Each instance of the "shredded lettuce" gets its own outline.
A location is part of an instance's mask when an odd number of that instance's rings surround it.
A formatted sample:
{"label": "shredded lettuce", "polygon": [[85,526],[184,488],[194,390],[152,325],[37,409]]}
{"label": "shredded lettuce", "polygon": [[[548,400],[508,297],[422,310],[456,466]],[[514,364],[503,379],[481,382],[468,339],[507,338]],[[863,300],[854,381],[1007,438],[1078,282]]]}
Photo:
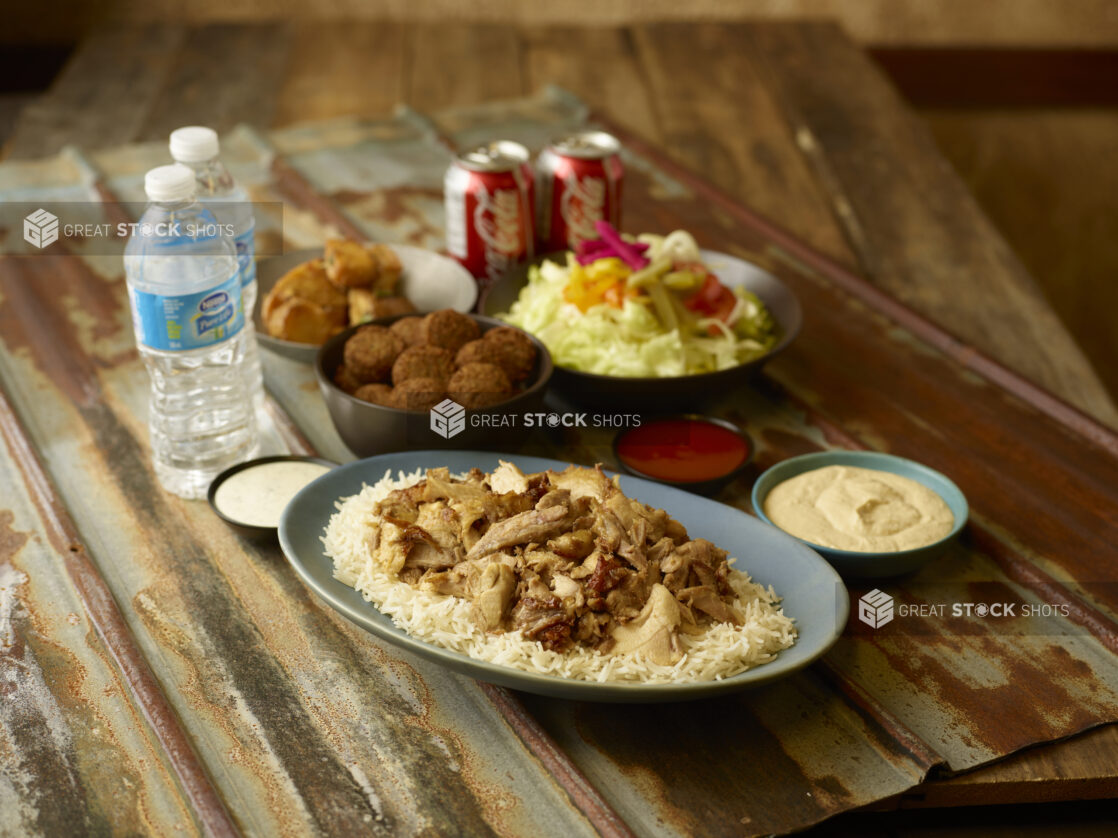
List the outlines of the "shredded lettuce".
{"label": "shredded lettuce", "polygon": [[[651,298],[643,295],[625,300],[621,309],[608,304],[595,305],[584,312],[563,298],[570,275],[569,268],[548,261],[529,270],[529,281],[508,312],[497,316],[538,336],[547,346],[557,365],[579,371],[619,377],[673,377],[727,369],[764,354],[778,341],[778,328],[770,313],[756,296],[743,289],[734,289],[739,298],[740,315],[730,328],[715,318],[697,320],[690,328],[666,328]],[[690,251],[692,242],[678,242],[681,251]],[[717,334],[708,334],[708,326],[714,326]]]}

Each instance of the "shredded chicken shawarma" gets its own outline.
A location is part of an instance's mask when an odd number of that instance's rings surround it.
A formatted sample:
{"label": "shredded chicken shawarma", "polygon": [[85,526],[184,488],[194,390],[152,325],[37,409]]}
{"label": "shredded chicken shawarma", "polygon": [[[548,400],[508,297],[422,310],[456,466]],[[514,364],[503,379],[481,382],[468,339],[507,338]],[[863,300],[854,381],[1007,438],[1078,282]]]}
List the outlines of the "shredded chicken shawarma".
{"label": "shredded chicken shawarma", "polygon": [[576,645],[609,654],[638,652],[657,664],[673,664],[681,658],[680,634],[697,635],[714,623],[742,624],[742,616],[735,607],[736,595],[729,583],[727,553],[705,539],[690,539],[684,527],[664,512],[629,498],[600,469],[575,467],[526,475],[510,463],[504,463],[490,475],[475,469],[462,479],[451,477],[446,468],[432,469],[415,485],[393,491],[375,506],[375,530],[369,544],[374,562],[416,588],[470,600],[477,623],[489,632],[518,631],[552,651],[562,652]]}

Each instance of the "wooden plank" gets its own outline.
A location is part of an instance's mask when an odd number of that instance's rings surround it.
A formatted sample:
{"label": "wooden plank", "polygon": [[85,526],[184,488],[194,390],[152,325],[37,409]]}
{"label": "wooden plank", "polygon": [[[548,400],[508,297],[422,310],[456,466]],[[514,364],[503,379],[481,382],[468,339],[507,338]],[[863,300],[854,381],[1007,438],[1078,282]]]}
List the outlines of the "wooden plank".
{"label": "wooden plank", "polygon": [[1115,108],[1118,104],[1118,49],[998,49],[966,47],[900,48],[871,48],[868,52],[902,91],[907,101],[916,108],[957,108],[1002,110],[1008,108]]}
{"label": "wooden plank", "polygon": [[818,827],[798,834],[804,838],[846,838],[851,835],[860,838],[1052,838],[1058,836],[1081,838],[1111,838],[1118,833],[1118,822],[1113,801],[1099,800],[1077,800],[1073,802],[1044,803],[1039,802],[1028,805],[976,805],[964,808],[903,810],[887,812],[861,810],[842,814]]}
{"label": "wooden plank", "polygon": [[[613,0],[556,0],[547,3],[510,0],[464,3],[460,0],[384,0],[374,3],[339,0],[317,3],[277,3],[273,0],[199,0],[189,5],[162,2],[118,4],[109,8],[145,21],[170,19],[191,24],[217,20],[255,22],[275,20],[278,14],[301,25],[316,20],[391,19],[412,22],[448,20],[499,23],[514,19],[541,24],[578,22],[588,26],[616,25],[634,21],[746,20],[759,17],[794,21],[810,15],[836,17],[863,43],[896,45],[976,43],[996,46],[1062,45],[1072,49],[1089,45],[1112,46],[1118,43],[1111,0],[1077,0],[1065,3],[1025,0],[988,0],[979,4],[952,0],[924,0],[914,3],[899,3],[894,0]],[[55,0],[49,27],[44,26],[40,8],[33,4],[8,4],[5,27],[8,40],[78,39],[87,33],[90,24],[105,17],[104,5],[74,0]]]}
{"label": "wooden plank", "polygon": [[298,27],[293,34],[290,59],[274,117],[274,124],[278,126],[296,122],[351,115],[369,117],[387,114],[403,99],[404,27],[399,23],[362,21],[341,23],[310,23]]}
{"label": "wooden plank", "polygon": [[405,34],[406,50],[403,85],[405,101],[417,109],[426,110],[474,104],[493,99],[515,97],[525,92],[520,40],[513,27],[481,24],[416,24],[408,27]]}
{"label": "wooden plank", "polygon": [[633,34],[642,74],[647,80],[664,148],[672,158],[694,170],[758,212],[780,224],[818,250],[848,265],[856,262],[831,212],[827,196],[794,146],[778,107],[757,71],[742,30],[714,24],[694,25],[657,24],[637,27]]}
{"label": "wooden plank", "polygon": [[1042,746],[1022,752],[980,770],[925,784],[912,792],[901,796],[898,802],[901,807],[913,807],[1007,804],[1075,799],[1118,798],[1118,727],[1109,725],[1080,735],[1066,741]]}
{"label": "wooden plank", "polygon": [[654,105],[652,91],[638,59],[632,30],[617,28],[594,29],[571,27],[537,27],[521,28],[524,47],[524,62],[527,86],[534,90],[549,84],[556,84],[573,93],[589,105],[654,143],[662,141],[661,126]]}
{"label": "wooden plank", "polygon": [[753,52],[789,122],[799,148],[811,162],[858,257],[861,269],[874,283],[940,324],[961,340],[976,347],[1111,426],[1118,426],[1118,412],[1083,354],[1046,303],[1033,280],[938,151],[927,129],[906,111],[900,98],[859,50],[832,24],[734,26],[734,31],[747,33]]}
{"label": "wooden plank", "polygon": [[[1112,395],[1118,394],[1118,331],[1113,327],[1118,306],[1118,252],[1113,233],[1118,223],[1118,166],[1085,163],[1112,159],[1118,136],[1118,109],[1029,108],[992,111],[965,109],[923,111],[938,146],[969,184],[984,211],[1005,235],[1044,291],[1045,297],[1082,347]],[[1022,194],[1036,197],[1032,200],[1021,200]],[[1110,87],[1118,94],[1118,83]]]}
{"label": "wooden plank", "polygon": [[26,107],[36,102],[39,98],[36,94],[20,92],[22,93],[8,93],[0,94],[0,150],[7,140],[10,132],[14,129],[20,115]]}
{"label": "wooden plank", "polygon": [[14,158],[47,156],[56,153],[66,144],[75,143],[89,150],[132,141],[139,135],[149,112],[162,92],[176,53],[187,35],[182,27],[166,25],[102,27],[83,41],[48,92],[23,110],[5,147],[6,156]]}
{"label": "wooden plank", "polygon": [[233,25],[210,25],[191,29],[175,58],[160,96],[155,99],[139,133],[139,139],[163,140],[174,129],[184,125],[204,124],[225,133],[239,123],[247,123],[264,129],[272,124],[278,101],[280,85],[276,81],[283,77],[290,46],[291,28],[282,24],[258,24],[253,26]]}

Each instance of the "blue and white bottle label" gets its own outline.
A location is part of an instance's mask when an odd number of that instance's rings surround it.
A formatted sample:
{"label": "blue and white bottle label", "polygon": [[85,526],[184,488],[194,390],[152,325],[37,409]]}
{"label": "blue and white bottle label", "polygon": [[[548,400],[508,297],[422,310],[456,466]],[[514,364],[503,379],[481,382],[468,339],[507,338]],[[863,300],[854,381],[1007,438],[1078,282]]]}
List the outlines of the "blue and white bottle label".
{"label": "blue and white bottle label", "polygon": [[254,256],[254,226],[234,238],[238,263],[240,270],[242,288],[247,286],[256,280],[256,268]]}
{"label": "blue and white bottle label", "polygon": [[137,342],[153,349],[165,351],[186,351],[213,346],[236,335],[245,326],[239,271],[221,285],[201,293],[172,296],[164,296],[129,288]]}

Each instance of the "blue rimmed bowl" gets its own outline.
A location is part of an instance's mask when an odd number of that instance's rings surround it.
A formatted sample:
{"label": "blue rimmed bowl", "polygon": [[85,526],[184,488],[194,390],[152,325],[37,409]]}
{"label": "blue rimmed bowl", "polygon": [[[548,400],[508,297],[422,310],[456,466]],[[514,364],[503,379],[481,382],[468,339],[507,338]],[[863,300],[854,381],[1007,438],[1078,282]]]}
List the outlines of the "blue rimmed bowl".
{"label": "blue rimmed bowl", "polygon": [[932,490],[947,504],[955,519],[951,531],[941,539],[931,544],[907,550],[887,552],[867,552],[843,550],[816,544],[804,539],[799,540],[819,553],[844,577],[877,578],[897,576],[914,571],[941,555],[958,536],[968,520],[969,509],[965,496],[955,483],[941,473],[907,458],[872,451],[829,450],[807,454],[784,460],[765,471],[754,484],[751,499],[756,514],[767,523],[773,523],[764,512],[764,503],[770,491],[780,483],[809,471],[835,465],[855,467],[890,473],[911,479]]}

